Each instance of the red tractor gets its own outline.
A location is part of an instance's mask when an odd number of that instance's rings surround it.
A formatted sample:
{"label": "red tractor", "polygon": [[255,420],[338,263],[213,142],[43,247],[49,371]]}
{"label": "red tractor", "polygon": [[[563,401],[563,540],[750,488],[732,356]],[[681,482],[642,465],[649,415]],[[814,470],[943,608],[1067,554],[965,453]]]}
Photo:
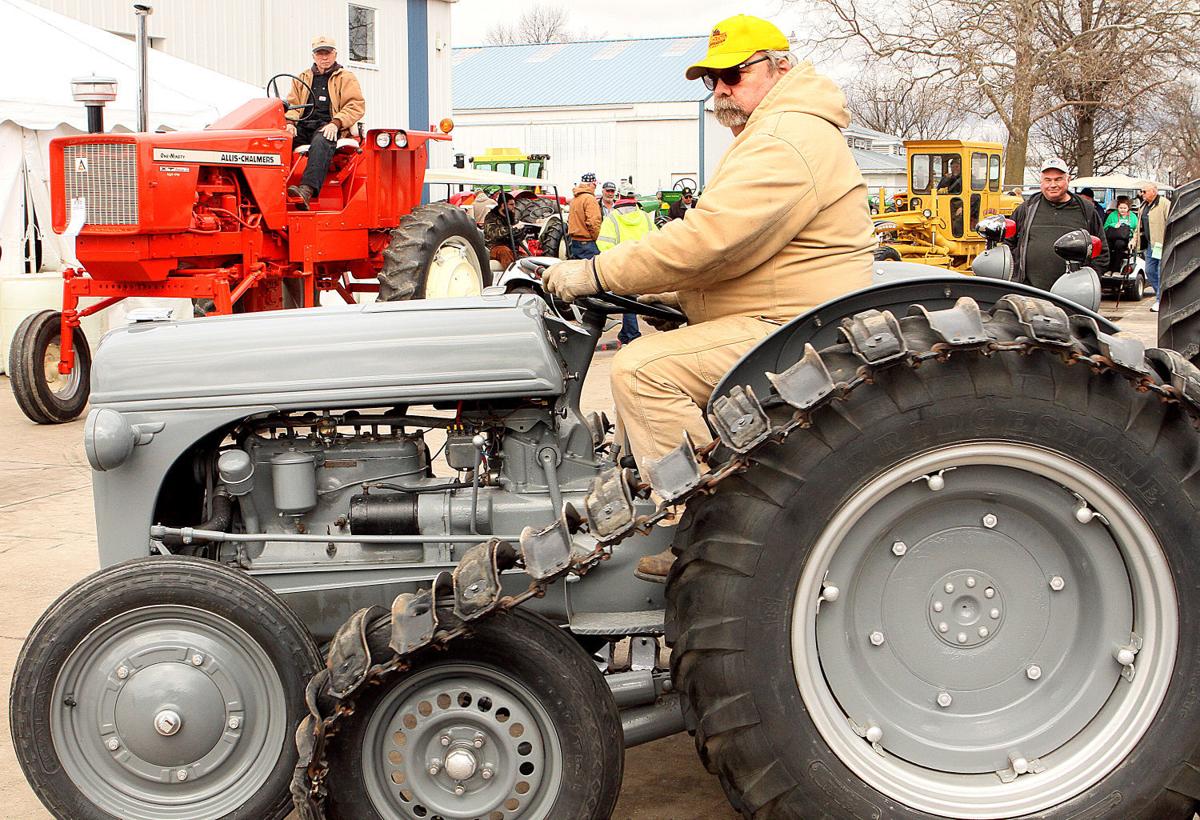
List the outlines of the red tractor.
{"label": "red tractor", "polygon": [[[200,132],[83,135],[52,140],[50,157],[54,231],[76,233],[76,255],[82,267],[65,269],[62,311],[45,310],[27,317],[13,337],[8,368],[17,402],[25,414],[36,423],[62,423],[80,415],[89,397],[90,351],[79,321],[128,297],[191,298],[198,314],[225,314],[317,305],[320,291],[335,291],[351,304],[360,292],[376,293],[384,301],[480,294],[488,271],[487,252],[476,224],[460,209],[447,204],[421,204],[429,140],[448,140],[453,123],[444,119],[436,132],[376,128],[339,142],[326,180],[306,212],[286,196],[287,186],[298,184],[306,165],[307,146],[294,149],[285,128],[286,103],[277,96],[246,103]],[[99,302],[80,308],[80,299],[98,296]]]}

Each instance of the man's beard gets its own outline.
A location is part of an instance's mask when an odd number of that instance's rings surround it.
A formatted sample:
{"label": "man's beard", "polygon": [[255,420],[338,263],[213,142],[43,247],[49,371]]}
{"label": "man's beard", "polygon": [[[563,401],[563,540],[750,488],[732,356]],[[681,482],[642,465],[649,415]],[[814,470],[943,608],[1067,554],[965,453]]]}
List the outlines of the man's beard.
{"label": "man's beard", "polygon": [[723,126],[731,128],[744,126],[749,118],[749,114],[729,97],[714,99],[714,113],[719,123]]}

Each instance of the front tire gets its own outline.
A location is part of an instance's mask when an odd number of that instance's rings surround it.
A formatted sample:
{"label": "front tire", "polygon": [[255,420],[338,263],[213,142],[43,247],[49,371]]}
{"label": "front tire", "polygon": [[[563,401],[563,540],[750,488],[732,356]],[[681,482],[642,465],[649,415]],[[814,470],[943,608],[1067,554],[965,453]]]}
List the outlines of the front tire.
{"label": "front tire", "polygon": [[434,203],[418,207],[402,218],[399,227],[393,230],[390,245],[383,251],[384,263],[378,275],[380,285],[379,300],[384,302],[480,295],[485,284],[485,272],[490,281],[490,272],[488,252],[479,229],[463,209],[444,203]]}
{"label": "front tire", "polygon": [[612,814],[620,788],[624,752],[619,714],[611,694],[591,659],[566,632],[533,613],[517,610],[472,624],[472,635],[453,641],[445,651],[427,655],[413,673],[363,692],[331,748],[328,811],[332,820],[379,820],[397,818],[502,818],[506,820],[604,820]]}
{"label": "front tire", "polygon": [[25,775],[41,801],[56,817],[74,820],[180,820],[284,818],[292,809],[288,787],[297,756],[293,734],[304,713],[304,685],[321,665],[319,653],[303,624],[272,592],[243,573],[200,559],[162,557],[132,561],[92,574],[62,595],[34,626],[16,663],[10,698],[10,720],[16,755]]}
{"label": "front tire", "polygon": [[[1182,777],[1199,762],[1200,715],[1188,706],[1200,695],[1200,651],[1188,637],[1200,626],[1200,604],[1190,592],[1200,581],[1192,543],[1200,518],[1195,470],[1200,441],[1185,410],[1133,389],[1123,376],[1064,364],[1056,353],[955,352],[943,363],[890,367],[812,415],[812,426],[759,449],[750,469],[689,506],[675,544],[681,554],[669,580],[667,623],[675,678],[702,758],[746,817],[942,817],[1191,817],[1198,796]],[[861,361],[843,345],[821,352],[836,381],[852,381]],[[1142,640],[1130,682],[1115,658],[1133,632]],[[988,331],[1003,341],[1021,334],[1000,319]],[[928,349],[919,334],[908,339],[912,350]]]}
{"label": "front tire", "polygon": [[46,310],[28,316],[19,326],[13,337],[9,355],[8,371],[18,406],[29,419],[39,424],[55,424],[68,422],[78,417],[86,405],[90,394],[90,378],[91,358],[89,345],[81,328],[75,328],[72,335],[75,353],[75,364],[70,374],[64,375],[58,372],[61,342],[61,312]]}

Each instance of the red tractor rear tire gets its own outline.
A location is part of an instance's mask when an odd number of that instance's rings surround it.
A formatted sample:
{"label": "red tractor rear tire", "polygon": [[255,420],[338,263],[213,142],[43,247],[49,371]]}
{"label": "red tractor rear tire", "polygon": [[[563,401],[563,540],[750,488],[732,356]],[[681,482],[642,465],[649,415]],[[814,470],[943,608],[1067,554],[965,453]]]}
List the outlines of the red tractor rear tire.
{"label": "red tractor rear tire", "polygon": [[9,353],[8,372],[18,406],[29,419],[39,424],[54,424],[68,422],[78,417],[86,405],[90,394],[90,348],[81,328],[76,328],[73,334],[75,357],[74,369],[66,377],[60,378],[56,370],[61,331],[61,315],[59,311],[46,310],[28,316],[19,326],[13,337]]}
{"label": "red tractor rear tire", "polygon": [[479,229],[464,210],[445,203],[435,203],[418,207],[402,218],[400,226],[392,231],[392,239],[384,254],[384,264],[378,275],[380,301],[402,301],[416,299],[479,295],[484,287],[490,283],[488,252]]}

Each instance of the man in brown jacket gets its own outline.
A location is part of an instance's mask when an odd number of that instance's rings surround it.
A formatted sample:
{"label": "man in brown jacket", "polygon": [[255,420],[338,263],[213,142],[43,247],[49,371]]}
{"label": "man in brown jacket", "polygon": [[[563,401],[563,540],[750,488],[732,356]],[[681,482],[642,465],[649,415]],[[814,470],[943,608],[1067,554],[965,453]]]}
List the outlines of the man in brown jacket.
{"label": "man in brown jacket", "polygon": [[287,100],[289,106],[302,106],[288,111],[284,116],[290,121],[287,126],[288,133],[294,137],[293,148],[309,144],[307,165],[300,185],[288,187],[288,195],[300,200],[298,207],[307,211],[311,198],[320,191],[339,137],[349,136],[351,129],[362,117],[365,111],[365,103],[359,83],[354,74],[337,63],[336,43],[331,38],[319,35],[312,42],[314,65],[299,75],[301,82],[293,81]]}
{"label": "man in brown jacket", "polygon": [[[806,63],[796,64],[784,35],[766,20],[740,15],[719,23],[711,33],[707,57],[686,71],[690,79],[702,79],[714,93],[715,114],[736,138],[706,186],[704,195],[686,219],[673,221],[641,241],[621,244],[591,260],[559,263],[548,270],[545,289],[567,300],[605,290],[621,294],[673,294],[689,321],[685,328],[648,336],[617,353],[612,362],[612,388],[617,412],[635,459],[641,466],[679,445],[681,428],[699,445],[713,438],[702,413],[714,385],[742,355],[788,320],[824,302],[870,284],[873,238],[865,183],[841,132],[851,121],[841,90]],[[664,580],[673,558],[669,551],[641,560],[637,575],[648,580]]]}
{"label": "man in brown jacket", "polygon": [[594,258],[599,252],[596,242],[598,238],[603,218],[599,204],[595,197],[596,175],[590,172],[582,175],[580,183],[575,186],[568,216],[568,259],[584,260]]}

